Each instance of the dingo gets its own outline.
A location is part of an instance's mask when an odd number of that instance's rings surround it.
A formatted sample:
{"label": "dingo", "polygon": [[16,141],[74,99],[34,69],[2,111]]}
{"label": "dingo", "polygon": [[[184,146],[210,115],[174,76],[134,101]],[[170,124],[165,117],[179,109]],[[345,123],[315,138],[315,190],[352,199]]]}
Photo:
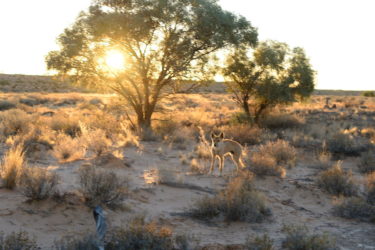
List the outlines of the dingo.
{"label": "dingo", "polygon": [[219,168],[220,174],[221,176],[224,165],[224,157],[228,154],[230,154],[232,159],[235,164],[237,168],[237,172],[238,174],[239,167],[243,168],[245,167],[241,159],[242,151],[242,147],[238,142],[228,139],[224,139],[224,134],[220,132],[220,135],[215,135],[213,132],[211,135],[212,144],[211,147],[212,149],[211,154],[211,164],[209,173],[212,174],[214,168],[216,157],[219,157]]}

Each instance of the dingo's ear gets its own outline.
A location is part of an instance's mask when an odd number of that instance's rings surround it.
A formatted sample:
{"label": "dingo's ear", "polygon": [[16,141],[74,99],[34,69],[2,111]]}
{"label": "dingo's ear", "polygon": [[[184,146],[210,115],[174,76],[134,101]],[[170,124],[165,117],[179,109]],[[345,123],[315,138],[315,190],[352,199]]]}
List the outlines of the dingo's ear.
{"label": "dingo's ear", "polygon": [[220,136],[221,139],[225,138],[224,137],[224,133],[222,131],[219,136]]}

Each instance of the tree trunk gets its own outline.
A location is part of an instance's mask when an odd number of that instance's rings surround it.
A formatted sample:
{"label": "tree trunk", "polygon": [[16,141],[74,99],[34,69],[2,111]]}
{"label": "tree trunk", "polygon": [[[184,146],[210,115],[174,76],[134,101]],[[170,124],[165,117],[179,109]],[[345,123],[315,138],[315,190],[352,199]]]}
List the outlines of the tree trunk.
{"label": "tree trunk", "polygon": [[257,125],[259,125],[260,120],[259,120],[262,114],[267,107],[269,105],[262,103],[264,104],[260,104],[259,108],[255,111],[254,120]]}
{"label": "tree trunk", "polygon": [[245,96],[244,98],[243,96],[242,103],[242,107],[244,112],[246,116],[248,121],[252,124],[253,122],[253,118],[250,111],[249,102],[248,104],[249,97]]}

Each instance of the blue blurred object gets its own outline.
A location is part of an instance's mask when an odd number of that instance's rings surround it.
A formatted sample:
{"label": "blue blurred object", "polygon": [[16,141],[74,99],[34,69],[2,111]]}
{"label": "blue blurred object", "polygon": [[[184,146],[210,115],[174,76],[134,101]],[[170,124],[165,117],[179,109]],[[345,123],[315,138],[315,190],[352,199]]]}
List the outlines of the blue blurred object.
{"label": "blue blurred object", "polygon": [[98,246],[99,250],[104,250],[104,238],[106,233],[107,227],[105,220],[104,212],[102,208],[99,205],[95,207],[93,211],[93,215],[96,223],[96,231],[98,239]]}

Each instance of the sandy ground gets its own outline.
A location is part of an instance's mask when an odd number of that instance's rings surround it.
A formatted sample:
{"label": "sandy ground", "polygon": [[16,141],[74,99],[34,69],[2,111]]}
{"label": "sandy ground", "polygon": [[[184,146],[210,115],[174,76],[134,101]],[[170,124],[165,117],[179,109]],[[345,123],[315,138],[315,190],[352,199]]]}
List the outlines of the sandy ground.
{"label": "sandy ground", "polygon": [[[309,167],[309,157],[299,161],[296,167],[288,171],[284,179],[274,177],[256,178],[256,187],[264,193],[268,205],[272,210],[272,216],[264,223],[228,223],[216,220],[211,223],[205,223],[179,215],[193,204],[194,200],[209,195],[212,190],[221,190],[232,176],[233,163],[228,160],[224,170],[224,176],[219,177],[216,169],[215,175],[195,175],[189,172],[189,166],[181,164],[179,157],[180,153],[186,153],[192,151],[193,143],[187,146],[186,150],[181,151],[160,142],[143,142],[143,151],[135,148],[125,148],[123,152],[127,162],[131,162],[130,167],[122,166],[121,162],[110,163],[103,167],[113,170],[119,175],[127,176],[130,181],[131,194],[124,202],[127,209],[112,211],[106,209],[107,219],[110,227],[126,225],[130,217],[142,213],[148,218],[159,222],[172,228],[174,232],[195,235],[200,241],[200,245],[215,244],[243,244],[249,236],[262,235],[267,232],[275,242],[276,249],[280,248],[282,238],[285,236],[281,231],[284,224],[288,225],[293,224],[306,225],[312,233],[328,232],[335,237],[341,249],[375,249],[375,226],[372,224],[339,218],[332,215],[332,209],[335,198],[328,194],[323,192],[315,185],[314,178],[318,170],[313,168]],[[82,204],[79,198],[73,195],[64,203],[49,201],[27,203],[24,196],[18,192],[0,189],[0,231],[8,232],[24,230],[35,236],[38,244],[44,249],[50,249],[54,241],[64,236],[77,236],[95,232],[95,225],[91,210]],[[90,164],[90,160],[80,161],[63,164],[58,164],[54,158],[46,154],[44,158],[35,163],[58,173],[61,178],[59,186],[60,190],[74,193],[79,188],[77,174],[77,169],[83,164]],[[168,169],[176,176],[180,183],[189,184],[184,187],[173,187],[154,183],[155,173],[154,168],[163,167]],[[349,159],[346,164],[352,164]]]}

